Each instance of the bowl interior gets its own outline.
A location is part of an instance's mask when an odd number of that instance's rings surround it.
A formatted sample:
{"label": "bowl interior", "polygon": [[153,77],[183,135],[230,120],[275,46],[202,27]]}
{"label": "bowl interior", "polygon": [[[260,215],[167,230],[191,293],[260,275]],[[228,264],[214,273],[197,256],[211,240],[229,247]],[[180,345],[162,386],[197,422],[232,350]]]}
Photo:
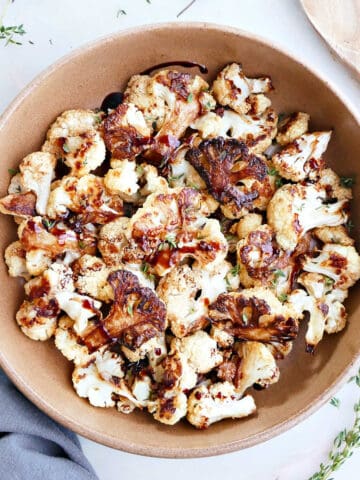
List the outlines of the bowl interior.
{"label": "bowl interior", "polygon": [[[98,107],[106,94],[123,89],[130,76],[160,62],[180,60],[191,60],[206,64],[209,70],[207,78],[211,80],[221,67],[232,61],[241,62],[247,74],[258,76],[262,74],[270,74],[276,89],[271,95],[274,106],[281,112],[304,111],[311,114],[311,129],[335,129],[326,157],[327,163],[342,175],[360,174],[360,164],[353,159],[360,158],[359,125],[354,117],[326,83],[289,56],[257,39],[228,28],[201,24],[175,24],[148,27],[125,32],[83,48],[59,62],[34,82],[7,111],[0,122],[0,194],[5,194],[9,180],[8,168],[15,168],[25,155],[40,148],[48,126],[63,110],[77,108]],[[300,334],[291,355],[279,364],[281,371],[281,380],[268,390],[254,393],[258,407],[258,414],[245,420],[221,422],[204,431],[197,431],[184,423],[169,428],[157,423],[147,413],[138,412],[127,416],[110,409],[94,408],[75,394],[71,382],[71,365],[56,349],[51,341],[40,343],[29,340],[19,330],[14,319],[15,313],[23,297],[23,286],[19,280],[8,277],[5,265],[0,261],[1,292],[0,357],[2,365],[20,389],[43,410],[61,423],[90,438],[113,447],[136,453],[158,456],[177,457],[212,455],[243,448],[264,440],[288,428],[307,415],[329,397],[360,351],[360,336],[356,320],[359,313],[359,287],[353,289],[347,303],[349,318],[347,328],[340,334],[326,337],[312,357],[304,352],[304,331]],[[2,253],[10,242],[16,238],[16,229],[11,218],[0,216],[0,242]],[[354,188],[353,223],[358,219],[360,187],[358,183]],[[359,241],[359,228],[355,227],[353,234]]]}

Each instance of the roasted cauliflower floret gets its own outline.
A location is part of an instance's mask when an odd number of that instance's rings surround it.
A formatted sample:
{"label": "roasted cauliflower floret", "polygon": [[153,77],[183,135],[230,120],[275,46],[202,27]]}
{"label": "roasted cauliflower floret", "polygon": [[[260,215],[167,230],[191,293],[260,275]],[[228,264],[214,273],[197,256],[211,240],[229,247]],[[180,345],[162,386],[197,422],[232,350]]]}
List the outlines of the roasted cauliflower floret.
{"label": "roasted cauliflower floret", "polygon": [[52,337],[55,332],[57,324],[57,318],[60,311],[57,303],[54,299],[50,299],[46,297],[40,297],[32,300],[31,301],[25,300],[22,304],[16,315],[16,320],[21,329],[24,334],[33,340],[44,341]]}
{"label": "roasted cauliflower floret", "polygon": [[123,249],[122,263],[129,264],[146,262],[149,266],[149,273],[155,273],[162,276],[188,256],[193,257],[203,266],[223,260],[227,252],[227,241],[221,232],[219,222],[214,219],[205,218],[213,212],[213,203],[210,199],[194,189],[187,188],[170,189],[163,193],[155,193],[148,196],[142,208],[138,209],[131,219],[126,234],[130,244]]}
{"label": "roasted cauliflower floret", "polygon": [[99,235],[98,248],[106,265],[110,267],[114,266],[115,267],[122,263],[122,253],[123,249],[127,243],[126,234],[130,219],[126,217],[121,217],[108,223],[101,228]]}
{"label": "roasted cauliflower floret", "polygon": [[183,337],[191,332],[201,329],[208,323],[206,318],[209,304],[215,300],[219,294],[225,292],[230,288],[236,289],[239,284],[238,276],[230,263],[226,262],[216,263],[212,268],[203,268],[195,263],[192,268],[187,265],[180,265],[169,272],[166,276],[161,279],[157,289],[157,293],[167,306],[167,316],[171,329],[175,336],[179,337]]}
{"label": "roasted cauliflower floret", "polygon": [[238,218],[255,209],[265,210],[275,190],[275,181],[273,176],[268,175],[268,168],[265,159],[249,154],[246,145],[234,139],[225,140],[221,137],[210,140],[205,140],[196,148],[189,149],[185,157],[195,168],[204,180],[211,194],[220,202],[223,214],[228,218]]}
{"label": "roasted cauliflower floret", "polygon": [[293,142],[298,138],[305,134],[308,130],[308,124],[311,117],[306,113],[301,112],[297,112],[286,117],[281,121],[279,123],[278,128],[278,132],[276,138],[277,143],[283,146]]}
{"label": "roasted cauliflower floret", "polygon": [[298,280],[306,289],[306,291],[298,289],[293,291],[287,300],[300,315],[305,311],[309,313],[309,321],[305,339],[306,341],[307,351],[313,353],[315,348],[323,337],[324,332],[333,333],[340,331],[345,327],[347,315],[343,303],[347,296],[347,290],[341,290],[338,288],[334,288],[334,282],[328,277],[315,273],[303,273]]}
{"label": "roasted cauliflower floret", "polygon": [[117,160],[115,164],[116,166],[108,171],[104,178],[105,186],[111,194],[118,195],[125,201],[132,203],[140,204],[144,202],[146,196],[153,192],[167,189],[167,183],[165,179],[159,176],[156,167],[144,164],[138,165],[135,162],[126,160]]}
{"label": "roasted cauliflower floret", "polygon": [[261,225],[263,221],[262,215],[254,213],[250,213],[245,216],[246,217],[241,218],[237,224],[236,229],[237,236],[241,239],[242,239],[246,237],[253,231],[258,229]]}
{"label": "roasted cauliflower floret", "polygon": [[187,419],[191,424],[200,429],[208,428],[212,424],[227,418],[242,418],[250,415],[256,411],[256,406],[253,398],[249,395],[242,397],[231,383],[227,382],[218,383],[208,386],[203,385],[193,390],[188,399],[188,408]]}
{"label": "roasted cauliflower floret", "polygon": [[22,277],[29,281],[30,275],[26,267],[26,252],[22,245],[20,241],[15,241],[8,246],[5,251],[5,261],[7,265],[9,275],[13,277]]}
{"label": "roasted cauliflower floret", "polygon": [[131,79],[125,94],[125,101],[130,101],[143,111],[145,118],[152,130],[157,132],[153,143],[146,153],[146,157],[153,161],[158,163],[179,145],[179,139],[199,115],[202,109],[202,105],[199,100],[203,90],[208,89],[208,84],[199,76],[192,77],[190,74],[178,72],[174,70],[162,70],[152,77],[144,76],[136,76]]}
{"label": "roasted cauliflower floret", "polygon": [[191,126],[195,130],[199,131],[202,138],[207,139],[221,137],[228,139],[231,138],[244,142],[251,153],[256,154],[263,153],[272,144],[272,140],[276,134],[277,116],[273,109],[269,108],[260,115],[246,114],[248,115],[241,115],[230,110],[226,110],[206,113],[198,118]]}
{"label": "roasted cauliflower floret", "polygon": [[154,419],[164,424],[169,425],[173,425],[179,422],[182,418],[186,416],[187,410],[187,396],[182,392],[165,391],[163,395],[159,396],[156,400],[150,403],[148,409],[153,415]]}
{"label": "roasted cauliflower floret", "polygon": [[297,319],[299,316],[294,309],[278,300],[271,290],[260,287],[255,287],[237,292],[233,292],[219,295],[216,301],[209,306],[209,317],[212,324],[221,328],[231,335],[238,339],[257,341],[265,343],[290,341],[297,337],[298,329],[298,324]]}
{"label": "roasted cauliflower floret", "polygon": [[342,184],[341,179],[332,169],[326,168],[321,171],[318,183],[321,187],[325,189],[330,199],[336,199],[340,201],[345,200],[352,200],[352,190]]}
{"label": "roasted cauliflower floret", "polygon": [[136,156],[143,152],[150,142],[150,128],[147,126],[142,112],[138,110],[136,106],[130,103],[122,103],[113,112],[108,115],[104,122],[104,137],[106,146],[114,158],[120,160],[135,160]]}
{"label": "roasted cauliflower floret", "polygon": [[331,137],[331,131],[317,132],[304,134],[287,145],[279,152],[272,156],[271,160],[274,166],[282,177],[297,182],[307,179],[315,180],[319,176],[319,172],[324,168],[325,162],[322,156],[326,149]]}
{"label": "roasted cauliflower floret", "polygon": [[88,296],[69,291],[63,291],[56,293],[55,298],[60,308],[75,322],[73,327],[76,333],[81,334],[86,330],[89,325],[89,319],[90,319],[96,316],[100,316],[99,310],[101,306],[101,302],[95,300]]}
{"label": "roasted cauliflower floret", "polygon": [[47,214],[51,219],[55,219],[63,217],[67,215],[69,210],[78,214],[83,224],[90,223],[104,224],[123,215],[123,204],[122,199],[118,196],[109,194],[106,189],[103,178],[90,174],[85,175],[80,178],[69,176],[64,178],[57,183],[56,187],[51,191],[47,208]]}
{"label": "roasted cauliflower floret", "polygon": [[[230,107],[237,112],[241,114],[251,112],[256,114],[260,113],[271,104],[270,100],[261,95],[262,102],[257,99],[258,94],[267,93],[273,89],[270,77],[254,78],[247,78],[242,69],[241,65],[233,63],[224,68],[218,75],[213,84],[212,91],[219,104]],[[252,105],[255,103],[256,108]]]}
{"label": "roasted cauliflower floret", "polygon": [[118,270],[111,273],[108,278],[109,283],[113,289],[114,293],[114,300],[109,314],[92,329],[84,338],[84,342],[91,349],[97,348],[107,343],[116,341],[120,343],[131,350],[135,350],[151,338],[159,336],[166,329],[166,308],[163,302],[158,298],[153,290],[149,288],[140,286],[138,278],[133,273],[123,270]]}
{"label": "roasted cauliflower floret", "polygon": [[83,365],[91,359],[90,354],[87,347],[81,343],[81,337],[78,336],[73,327],[75,322],[68,316],[64,315],[59,319],[55,334],[55,345],[69,361],[73,361],[75,365]]}
{"label": "roasted cauliflower floret", "polygon": [[36,214],[36,197],[34,193],[28,192],[29,193],[10,194],[0,199],[0,212],[4,214],[11,215],[18,217],[22,219],[26,219],[30,217],[34,217]]}
{"label": "roasted cauliflower floret", "polygon": [[100,115],[91,110],[79,110],[64,111],[51,126],[47,133],[47,139],[42,148],[42,152],[47,152],[55,155],[58,159],[62,158],[67,166],[71,168],[71,175],[80,177],[87,174],[102,164],[105,159],[106,150],[104,142],[99,131],[99,127],[102,119]]}
{"label": "roasted cauliflower floret", "polygon": [[344,290],[353,286],[360,277],[360,257],[359,255],[353,246],[347,246],[336,244],[325,244],[317,257],[306,257],[302,267],[304,271],[321,274],[328,277],[334,281],[334,288],[339,288]]}
{"label": "roasted cauliflower floret", "polygon": [[82,294],[89,295],[98,300],[105,302],[110,302],[113,298],[113,291],[107,280],[110,270],[106,265],[103,260],[97,257],[89,255],[84,255],[76,261],[73,267],[75,278],[75,285],[78,292]]}
{"label": "roasted cauliflower floret", "polygon": [[343,225],[332,227],[323,226],[325,227],[314,228],[313,233],[322,243],[331,243],[338,244],[346,246],[354,246],[354,240],[349,237],[347,230]]}
{"label": "roasted cauliflower floret", "polygon": [[280,372],[277,366],[274,358],[267,346],[259,342],[248,341],[238,344],[236,351],[241,359],[238,375],[238,381],[236,385],[236,391],[242,394],[250,387],[255,384],[265,387],[277,382],[279,380]]}
{"label": "roasted cauliflower floret", "polygon": [[186,154],[190,147],[181,146],[171,159],[171,163],[169,163],[169,173],[167,177],[170,186],[174,188],[175,187],[186,187],[195,188],[198,190],[202,190],[206,189],[206,185],[204,181],[196,170],[185,158]]}
{"label": "roasted cauliflower floret", "polygon": [[308,231],[314,228],[324,226],[337,226],[345,223],[348,218],[347,207],[348,209],[348,199],[340,200],[334,203],[325,203],[328,199],[328,195],[326,190],[317,184],[297,184],[295,185],[289,184],[283,186],[277,190],[268,205],[267,212],[268,224],[273,228],[276,233],[276,240],[283,249],[293,251],[303,235]]}
{"label": "roasted cauliflower floret", "polygon": [[291,288],[291,280],[294,267],[293,259],[283,250],[277,245],[274,231],[267,225],[265,224],[252,231],[244,238],[239,241],[237,245],[237,259],[239,267],[240,283],[247,288],[255,286],[265,286],[272,289],[279,295],[288,293]]}

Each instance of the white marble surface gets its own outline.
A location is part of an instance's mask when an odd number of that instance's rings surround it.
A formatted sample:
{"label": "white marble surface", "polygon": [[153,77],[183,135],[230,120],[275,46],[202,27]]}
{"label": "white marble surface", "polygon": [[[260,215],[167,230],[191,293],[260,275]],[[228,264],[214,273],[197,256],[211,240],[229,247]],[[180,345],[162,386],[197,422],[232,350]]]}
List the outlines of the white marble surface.
{"label": "white marble surface", "polygon": [[[83,447],[101,480],[145,478],[149,480],[170,478],[174,480],[205,478],[212,480],[236,478],[240,480],[305,480],[316,470],[319,463],[325,460],[335,434],[352,420],[352,406],[360,394],[360,389],[351,384],[344,387],[338,395],[342,405],[339,410],[330,405],[326,405],[304,422],[290,431],[263,444],[240,452],[206,459],[182,460],[155,459],[135,456],[107,448],[85,439],[81,439]],[[5,20],[6,25],[24,23],[27,34],[23,39],[23,45],[3,47],[0,43],[0,112],[35,75],[61,56],[88,41],[125,28],[141,24],[176,20],[176,14],[187,4],[189,0],[151,0],[151,4],[144,0],[61,0],[16,0],[8,9]],[[286,48],[311,66],[315,66],[326,76],[351,100],[355,107],[360,105],[360,86],[333,56],[308,23],[297,0],[198,0],[178,21],[205,21],[231,25],[261,35]],[[356,452],[354,456],[332,477],[337,480],[354,480],[359,478],[360,464],[360,453]],[[126,10],[126,15],[116,15],[119,9]],[[6,1],[0,0],[0,8],[5,5]]]}

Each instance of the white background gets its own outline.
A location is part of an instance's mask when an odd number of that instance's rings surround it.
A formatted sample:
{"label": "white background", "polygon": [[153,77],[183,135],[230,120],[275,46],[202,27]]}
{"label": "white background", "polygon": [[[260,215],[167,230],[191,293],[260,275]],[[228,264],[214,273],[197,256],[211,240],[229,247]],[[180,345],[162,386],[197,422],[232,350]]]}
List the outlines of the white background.
{"label": "white background", "polygon": [[[167,479],[176,480],[205,478],[209,480],[229,479],[246,480],[305,480],[315,472],[320,462],[325,460],[333,439],[344,426],[350,425],[353,415],[352,406],[360,394],[360,389],[349,383],[337,395],[341,402],[339,410],[328,404],[301,424],[290,431],[265,443],[243,451],[218,457],[190,460],[172,460],[147,458],[116,451],[81,438],[83,447],[101,480],[111,480],[115,478],[157,480]],[[141,24],[176,20],[176,15],[190,0],[151,0],[151,5],[144,0],[15,0],[6,13],[5,25],[23,23],[27,34],[23,39],[23,46],[5,46],[0,42],[0,112],[29,81],[42,70],[61,56],[88,41],[125,28]],[[177,21],[205,21],[231,25],[266,37],[285,48],[332,80],[354,105],[360,106],[360,92],[359,85],[329,51],[326,46],[313,30],[303,13],[297,0],[199,0]],[[354,480],[359,478],[360,466],[360,451],[356,453],[332,478],[339,480]],[[117,15],[119,9],[126,10],[126,15]],[[7,2],[0,0],[0,7]]]}

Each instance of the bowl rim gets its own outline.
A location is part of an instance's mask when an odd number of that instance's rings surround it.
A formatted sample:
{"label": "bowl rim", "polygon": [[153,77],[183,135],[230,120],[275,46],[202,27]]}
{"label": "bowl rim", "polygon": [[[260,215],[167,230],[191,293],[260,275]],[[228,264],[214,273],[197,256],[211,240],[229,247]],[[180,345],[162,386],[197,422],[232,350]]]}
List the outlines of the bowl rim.
{"label": "bowl rim", "polygon": [[[18,389],[34,404],[43,412],[63,426],[88,439],[109,447],[130,453],[152,457],[169,458],[195,458],[212,456],[229,453],[250,447],[266,441],[279,435],[292,428],[312,414],[328,401],[331,397],[346,381],[349,373],[356,362],[360,357],[360,352],[354,353],[352,359],[340,375],[320,394],[310,404],[305,406],[295,414],[278,424],[270,428],[240,440],[198,448],[161,448],[153,446],[141,446],[123,440],[117,437],[95,431],[78,422],[64,416],[44,399],[29,387],[26,382],[12,367],[0,350],[0,366]],[[271,40],[235,27],[208,22],[161,22],[141,25],[129,28],[107,35],[102,36],[80,46],[73,51],[64,55],[42,71],[22,89],[0,116],[0,130],[4,127],[11,115],[31,93],[40,84],[57,69],[80,56],[84,53],[112,42],[121,37],[160,29],[165,30],[178,29],[199,28],[228,33],[249,39],[276,50],[296,63],[326,85],[329,89],[341,102],[350,113],[360,128],[360,114],[345,93],[340,91],[335,84],[312,66],[307,65],[304,60],[295,58],[294,54]]]}

